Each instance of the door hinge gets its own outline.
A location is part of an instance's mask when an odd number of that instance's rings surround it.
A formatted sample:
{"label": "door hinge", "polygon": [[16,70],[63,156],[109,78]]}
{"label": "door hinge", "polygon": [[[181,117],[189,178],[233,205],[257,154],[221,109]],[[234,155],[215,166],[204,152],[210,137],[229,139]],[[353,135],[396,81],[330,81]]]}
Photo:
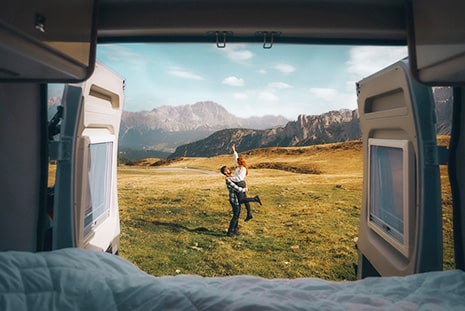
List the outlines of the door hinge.
{"label": "door hinge", "polygon": [[69,138],[61,138],[61,140],[57,141],[50,141],[49,144],[49,156],[50,160],[64,161],[68,161],[71,160],[72,148],[72,140]]}

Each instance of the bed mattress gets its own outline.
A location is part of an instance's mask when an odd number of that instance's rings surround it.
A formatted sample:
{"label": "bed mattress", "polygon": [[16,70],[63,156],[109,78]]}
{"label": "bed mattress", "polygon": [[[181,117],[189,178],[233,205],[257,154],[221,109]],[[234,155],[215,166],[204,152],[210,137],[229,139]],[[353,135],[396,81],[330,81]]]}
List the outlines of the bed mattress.
{"label": "bed mattress", "polygon": [[193,275],[185,275],[154,277],[142,271],[123,258],[102,252],[79,249],[63,249],[58,251],[33,253],[12,251],[0,252],[0,310],[182,310],[396,310],[465,310],[465,272],[458,270],[425,273],[402,277],[372,277],[357,281],[337,282],[313,278],[283,279],[268,279],[252,276],[204,277]]}

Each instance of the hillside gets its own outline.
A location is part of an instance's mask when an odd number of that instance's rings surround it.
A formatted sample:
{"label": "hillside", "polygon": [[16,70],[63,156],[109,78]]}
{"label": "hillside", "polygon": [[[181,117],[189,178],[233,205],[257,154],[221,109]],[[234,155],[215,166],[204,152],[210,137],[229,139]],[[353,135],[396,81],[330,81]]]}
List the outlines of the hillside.
{"label": "hillside", "polygon": [[[250,169],[269,169],[280,170],[302,174],[320,175],[329,174],[338,174],[342,172],[349,174],[357,174],[361,173],[362,167],[362,140],[352,140],[350,141],[299,147],[275,147],[259,148],[239,151],[239,155],[245,157]],[[230,148],[226,152],[220,155],[209,157],[180,157],[168,159],[158,158],[147,158],[132,162],[131,165],[138,166],[172,168],[197,168],[207,170],[217,171],[222,165],[235,166]],[[437,145],[447,147],[449,143],[449,136],[443,135],[438,135],[437,140]]]}
{"label": "hillside", "polygon": [[[252,204],[253,220],[244,223],[245,211],[241,214],[239,226],[241,235],[233,238],[225,237],[231,215],[224,179],[218,169],[223,165],[235,165],[231,154],[205,158],[180,158],[171,161],[156,159],[148,159],[133,166],[120,166],[118,170],[118,186],[122,236],[119,255],[135,263],[144,271],[157,276],[181,273],[209,276],[253,275],[269,278],[320,277],[332,280],[355,280],[353,265],[357,259],[354,244],[358,227],[362,180],[360,142],[352,142],[318,146],[281,148],[266,148],[243,153],[251,167],[247,181],[250,196],[257,194],[262,198],[263,206]],[[270,161],[276,165],[271,168]],[[347,159],[344,164],[340,159]]]}
{"label": "hillside", "polygon": [[[239,223],[241,235],[231,239],[225,235],[231,215],[224,180],[218,169],[223,165],[235,165],[231,153],[212,157],[184,157],[171,160],[157,159],[147,159],[132,166],[118,166],[118,186],[122,233],[120,255],[137,264],[140,269],[156,276],[182,274],[194,274],[205,276],[253,275],[268,278],[320,277],[325,279],[339,281],[356,279],[352,265],[357,262],[357,252],[354,246],[358,233],[363,181],[362,168],[362,146],[359,141],[300,147],[262,148],[242,152],[251,167],[247,181],[250,195],[259,194],[264,206],[252,205],[254,219],[245,223],[243,212]],[[447,177],[447,166],[441,166],[443,195],[444,245],[444,269],[454,269],[453,252],[451,200]],[[440,145],[447,145],[448,137],[439,137]]]}
{"label": "hillside", "polygon": [[218,131],[206,138],[195,142],[179,146],[174,153],[169,156],[169,158],[182,157],[188,156],[193,157],[197,156],[202,157],[214,156],[220,154],[227,153],[232,143],[236,144],[238,150],[245,150],[270,147],[281,147],[304,146],[348,141],[361,138],[361,134],[357,110],[342,109],[337,111],[332,111],[319,115],[300,115],[296,121],[290,121],[283,127],[264,130],[258,130],[237,128]]}
{"label": "hillside", "polygon": [[[342,170],[347,174],[352,174],[361,175],[362,166],[362,144],[360,140],[353,141],[309,146],[295,147],[272,147],[253,149],[238,153],[246,158],[250,169],[269,169],[278,170],[302,174],[318,175],[331,174],[339,174]],[[183,157],[165,160],[156,158],[144,159],[133,163],[134,166],[173,168],[196,168],[205,170],[218,171],[222,165],[235,166],[230,149],[228,154],[224,154],[212,157]],[[345,164],[341,163],[340,159],[345,159]]]}

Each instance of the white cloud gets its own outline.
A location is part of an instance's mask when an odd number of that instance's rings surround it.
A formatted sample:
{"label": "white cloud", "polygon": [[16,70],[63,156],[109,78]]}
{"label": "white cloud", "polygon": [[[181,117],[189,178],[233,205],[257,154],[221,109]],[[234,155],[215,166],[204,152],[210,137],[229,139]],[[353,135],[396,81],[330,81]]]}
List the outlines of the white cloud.
{"label": "white cloud", "polygon": [[338,91],[334,89],[330,88],[310,88],[310,94],[318,98],[320,98],[329,101],[333,100],[338,95]]}
{"label": "white cloud", "polygon": [[186,79],[195,80],[203,80],[205,79],[201,76],[197,74],[179,69],[173,69],[168,71],[169,74],[174,76]]}
{"label": "white cloud", "polygon": [[229,44],[223,49],[218,49],[221,51],[225,53],[229,59],[235,62],[242,62],[251,59],[254,55],[251,51],[246,49],[246,45],[244,44]]}
{"label": "white cloud", "polygon": [[287,89],[292,88],[292,86],[286,83],[282,82],[271,82],[266,85],[262,90],[258,91],[257,96],[258,100],[264,101],[267,102],[276,102],[280,101],[280,97],[278,95],[279,90]]}
{"label": "white cloud", "polygon": [[288,64],[279,64],[274,67],[274,68],[280,71],[285,74],[288,74],[293,72],[297,69],[293,66]]}
{"label": "white cloud", "polygon": [[244,100],[248,99],[249,96],[245,93],[234,93],[233,96],[236,99],[240,100]]}
{"label": "white cloud", "polygon": [[261,69],[257,72],[260,74],[267,74],[267,71],[265,69]]}
{"label": "white cloud", "polygon": [[268,84],[267,87],[275,90],[282,89],[287,89],[292,88],[292,86],[286,83],[282,82],[272,82]]}
{"label": "white cloud", "polygon": [[234,76],[230,76],[226,78],[221,82],[224,84],[231,86],[243,86],[244,84],[244,80],[242,78],[238,78]]}
{"label": "white cloud", "polygon": [[103,57],[109,62],[113,62],[120,63],[122,60],[129,65],[125,66],[134,71],[138,70],[142,70],[147,67],[147,63],[152,61],[146,57],[142,54],[137,52],[133,49],[128,48],[124,46],[113,44],[105,44],[103,45],[99,45],[98,50],[99,56],[101,55]]}
{"label": "white cloud", "polygon": [[353,109],[357,108],[357,101],[355,91],[353,92],[340,91],[336,89],[332,88],[310,88],[309,91],[310,94],[314,99],[316,105],[320,105],[322,110],[318,112],[321,113],[332,110],[338,110],[342,108]]}
{"label": "white cloud", "polygon": [[268,101],[272,102],[279,101],[279,97],[273,92],[267,91],[263,91],[258,94],[258,98],[261,100]]}
{"label": "white cloud", "polygon": [[356,79],[360,79],[370,75],[378,71],[407,56],[408,52],[406,47],[385,47],[363,46],[358,47],[354,47],[350,49],[350,58],[347,64],[347,72],[348,72],[356,76]]}

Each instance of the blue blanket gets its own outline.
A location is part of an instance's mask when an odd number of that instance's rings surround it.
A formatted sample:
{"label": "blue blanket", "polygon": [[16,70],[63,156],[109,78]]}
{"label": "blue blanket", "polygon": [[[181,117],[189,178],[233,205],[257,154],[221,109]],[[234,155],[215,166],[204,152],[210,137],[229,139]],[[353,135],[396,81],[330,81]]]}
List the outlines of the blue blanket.
{"label": "blue blanket", "polygon": [[187,275],[156,277],[148,275],[126,260],[117,256],[101,252],[79,249],[64,249],[59,251],[35,253],[9,251],[0,253],[0,310],[187,310],[447,310],[465,310],[465,272],[458,270],[425,273],[404,277],[367,278],[359,281],[343,282],[336,282],[313,278],[283,279],[267,279],[249,276],[218,277],[218,278]]}

